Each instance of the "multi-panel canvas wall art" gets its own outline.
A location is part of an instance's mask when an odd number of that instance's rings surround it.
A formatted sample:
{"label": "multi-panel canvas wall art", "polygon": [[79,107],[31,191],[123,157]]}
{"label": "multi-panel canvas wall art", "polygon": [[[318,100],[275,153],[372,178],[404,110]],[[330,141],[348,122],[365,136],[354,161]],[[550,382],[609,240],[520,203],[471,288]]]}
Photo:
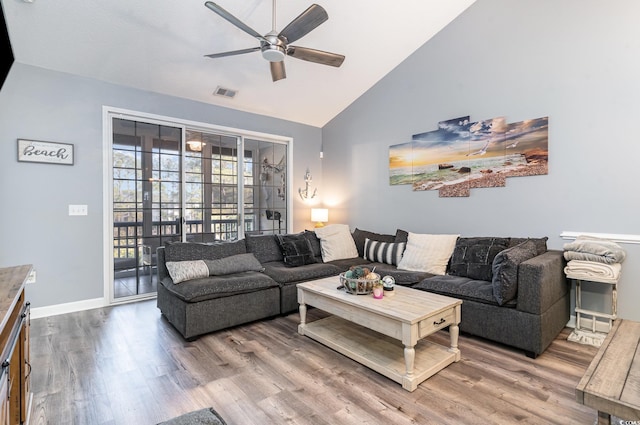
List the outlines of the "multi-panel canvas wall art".
{"label": "multi-panel canvas wall art", "polygon": [[439,197],[462,197],[469,196],[472,188],[505,187],[507,177],[543,175],[548,173],[548,117],[540,118],[513,123],[507,123],[504,116],[481,121],[471,122],[468,116],[440,122],[437,130],[414,135],[411,142],[390,146],[389,151],[390,185],[411,184],[414,191],[439,190]]}

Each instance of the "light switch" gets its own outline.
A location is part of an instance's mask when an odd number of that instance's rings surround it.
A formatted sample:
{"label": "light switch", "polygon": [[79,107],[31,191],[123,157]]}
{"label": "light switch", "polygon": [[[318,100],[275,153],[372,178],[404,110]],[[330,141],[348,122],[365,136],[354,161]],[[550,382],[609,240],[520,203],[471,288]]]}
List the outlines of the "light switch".
{"label": "light switch", "polygon": [[88,206],[86,205],[69,205],[69,216],[84,216],[88,215]]}

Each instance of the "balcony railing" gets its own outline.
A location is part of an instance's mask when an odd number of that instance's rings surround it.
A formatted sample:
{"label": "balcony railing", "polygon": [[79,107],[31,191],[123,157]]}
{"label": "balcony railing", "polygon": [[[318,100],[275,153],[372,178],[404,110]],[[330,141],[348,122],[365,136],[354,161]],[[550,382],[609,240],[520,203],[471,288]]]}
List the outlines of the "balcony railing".
{"label": "balcony railing", "polygon": [[[118,270],[128,269],[144,265],[150,265],[156,262],[146,256],[151,257],[157,247],[163,245],[168,241],[177,241],[181,240],[178,222],[165,222],[153,221],[150,234],[143,235],[143,222],[113,222],[113,243],[114,261]],[[211,220],[212,233],[203,234],[203,220],[186,220],[183,229],[187,236],[187,241],[210,242],[217,240],[234,240],[238,238],[238,224],[236,220],[228,219],[224,220]],[[253,232],[254,222],[254,217],[246,217],[245,222],[245,232]]]}

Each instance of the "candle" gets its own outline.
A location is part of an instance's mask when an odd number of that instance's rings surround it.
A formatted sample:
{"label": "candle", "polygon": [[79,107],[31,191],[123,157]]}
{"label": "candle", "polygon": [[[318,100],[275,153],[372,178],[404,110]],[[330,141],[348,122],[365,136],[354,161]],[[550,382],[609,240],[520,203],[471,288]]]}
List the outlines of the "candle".
{"label": "candle", "polygon": [[376,299],[382,299],[384,295],[384,291],[382,286],[377,286],[373,287],[373,297]]}

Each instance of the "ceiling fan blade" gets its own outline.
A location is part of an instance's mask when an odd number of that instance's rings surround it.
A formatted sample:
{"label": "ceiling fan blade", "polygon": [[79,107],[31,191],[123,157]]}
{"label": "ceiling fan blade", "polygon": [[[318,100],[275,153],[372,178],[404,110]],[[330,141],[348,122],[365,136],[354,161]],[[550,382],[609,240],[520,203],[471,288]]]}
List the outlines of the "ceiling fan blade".
{"label": "ceiling fan blade", "polygon": [[317,63],[336,67],[340,67],[345,59],[344,55],[333,53],[297,46],[288,46],[287,51],[287,55],[295,58]]}
{"label": "ceiling fan blade", "polygon": [[205,6],[229,22],[240,29],[252,36],[263,42],[269,43],[263,36],[256,31],[245,24],[237,18],[215,3],[210,1],[205,2]]}
{"label": "ceiling fan blade", "polygon": [[278,62],[270,62],[270,66],[272,78],[273,82],[286,78],[286,73],[285,68],[284,61],[280,61]]}
{"label": "ceiling fan blade", "polygon": [[313,4],[306,10],[291,22],[282,30],[278,36],[286,38],[287,42],[285,44],[293,42],[301,38],[317,27],[328,19],[328,15],[324,8],[316,4]]}
{"label": "ceiling fan blade", "polygon": [[258,47],[253,47],[255,48],[241,49],[243,50],[230,51],[219,53],[204,55],[207,57],[212,58],[216,58],[230,56],[237,55],[254,52],[254,51],[258,51],[262,48]]}

